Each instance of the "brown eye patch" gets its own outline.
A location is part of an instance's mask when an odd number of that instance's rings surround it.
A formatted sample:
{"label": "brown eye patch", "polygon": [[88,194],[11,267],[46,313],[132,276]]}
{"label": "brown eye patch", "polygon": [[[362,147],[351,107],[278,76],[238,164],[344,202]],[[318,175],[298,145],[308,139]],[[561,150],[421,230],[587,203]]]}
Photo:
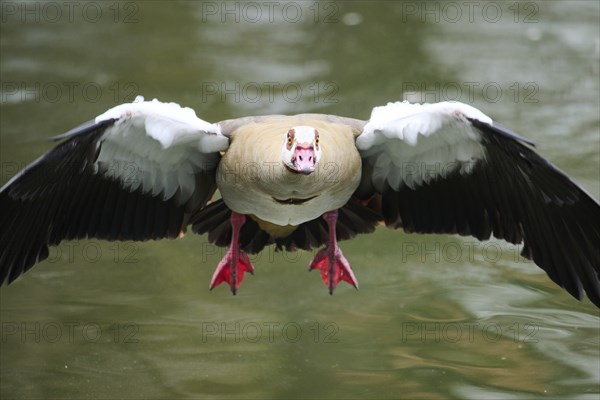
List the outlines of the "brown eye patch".
{"label": "brown eye patch", "polygon": [[295,135],[295,131],[293,128],[289,130],[287,134],[287,141],[286,146],[287,150],[291,150],[294,141]]}
{"label": "brown eye patch", "polygon": [[318,151],[319,147],[319,134],[318,130],[315,129],[315,147]]}

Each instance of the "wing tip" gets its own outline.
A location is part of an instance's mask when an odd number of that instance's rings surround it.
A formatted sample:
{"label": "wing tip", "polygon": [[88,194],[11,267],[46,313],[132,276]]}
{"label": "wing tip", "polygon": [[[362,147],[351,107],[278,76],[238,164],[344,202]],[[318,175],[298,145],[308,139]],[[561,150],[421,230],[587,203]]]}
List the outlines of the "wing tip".
{"label": "wing tip", "polygon": [[57,135],[50,138],[47,140],[54,142],[70,138],[74,136],[83,135],[88,133],[94,131],[112,124],[117,120],[115,119],[109,119],[98,122],[94,120],[90,120],[62,134]]}

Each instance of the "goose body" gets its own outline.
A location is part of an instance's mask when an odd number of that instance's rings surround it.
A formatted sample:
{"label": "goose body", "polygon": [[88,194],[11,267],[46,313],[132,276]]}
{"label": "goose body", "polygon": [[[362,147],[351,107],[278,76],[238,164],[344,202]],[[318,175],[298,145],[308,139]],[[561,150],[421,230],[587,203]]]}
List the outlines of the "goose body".
{"label": "goose body", "polygon": [[[308,221],[318,218],[326,212],[342,207],[348,202],[360,182],[361,168],[361,158],[354,144],[356,133],[347,125],[326,122],[314,117],[282,116],[275,116],[253,123],[243,125],[230,134],[230,144],[217,168],[217,185],[225,203],[233,212],[255,216],[258,220],[281,226],[296,226]],[[281,148],[285,141],[282,132],[287,132],[297,126],[311,127],[318,131],[322,155],[313,173],[306,175],[297,173],[286,167],[281,158]]]}
{"label": "goose body", "polygon": [[194,111],[174,103],[138,100],[117,106],[90,121],[54,139],[61,143],[17,174],[0,189],[0,283],[10,283],[34,265],[48,257],[48,248],[66,239],[91,238],[122,240],[175,239],[188,229],[199,234],[207,233],[210,242],[229,248],[214,273],[210,289],[226,281],[235,295],[246,273],[255,270],[246,254],[259,252],[269,244],[289,251],[322,247],[308,267],[318,269],[331,294],[341,280],[358,288],[358,282],[337,241],[352,239],[358,234],[373,232],[378,224],[412,233],[458,234],[484,240],[493,236],[523,246],[522,255],[534,261],[555,282],[580,300],[584,293],[600,308],[600,204],[565,174],[535,152],[530,141],[502,127],[480,111],[463,103],[412,104],[397,102],[374,108],[368,121],[325,114],[251,116],[210,123],[198,118]]}

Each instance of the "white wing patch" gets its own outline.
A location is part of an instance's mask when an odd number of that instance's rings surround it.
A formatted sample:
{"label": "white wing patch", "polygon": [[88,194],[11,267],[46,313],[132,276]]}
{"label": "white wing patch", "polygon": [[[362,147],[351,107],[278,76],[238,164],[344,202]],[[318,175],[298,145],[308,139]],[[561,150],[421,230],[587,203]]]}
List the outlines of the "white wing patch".
{"label": "white wing patch", "polygon": [[447,102],[432,104],[412,104],[405,102],[397,102],[373,109],[370,119],[357,139],[356,144],[363,158],[373,165],[372,181],[377,189],[381,191],[386,180],[393,189],[397,190],[403,185],[414,188],[440,176],[444,177],[457,169],[462,173],[469,173],[477,161],[485,157],[485,152],[479,131],[472,127],[467,118],[476,119],[492,125],[492,119],[471,106],[456,102]]}
{"label": "white wing patch", "polygon": [[114,125],[110,126],[99,141],[101,148],[96,163],[97,167],[107,176],[120,181],[127,188],[133,191],[142,188],[143,192],[156,196],[162,193],[162,198],[168,200],[179,190],[179,203],[185,203],[194,193],[196,183],[195,174],[201,171],[214,169],[219,159],[219,152],[227,149],[229,142],[228,138],[222,135],[218,124],[211,124],[197,117],[193,109],[182,107],[175,103],[163,103],[156,100],[145,102],[139,95],[135,102],[114,107],[96,118],[96,122],[112,119],[116,119]]}

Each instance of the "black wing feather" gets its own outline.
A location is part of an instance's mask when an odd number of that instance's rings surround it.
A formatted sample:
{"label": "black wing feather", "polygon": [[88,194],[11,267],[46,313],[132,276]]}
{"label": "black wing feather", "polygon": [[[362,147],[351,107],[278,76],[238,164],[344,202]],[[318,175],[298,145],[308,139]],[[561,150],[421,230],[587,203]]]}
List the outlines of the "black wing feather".
{"label": "black wing feather", "polygon": [[395,228],[401,227],[408,232],[471,235],[480,240],[489,239],[491,235],[515,244],[525,242],[522,255],[533,260],[536,264],[546,271],[550,278],[580,300],[584,290],[595,305],[600,306],[600,205],[566,175],[526,145],[532,143],[502,127],[494,126],[475,120],[469,120],[481,132],[483,144],[486,150],[486,158],[478,161],[471,173],[456,171],[444,177],[440,177],[413,189],[403,185],[396,192],[386,183],[382,191],[382,212],[386,225]]}
{"label": "black wing feather", "polygon": [[48,257],[48,245],[58,245],[63,239],[94,238],[113,240],[142,240],[166,238],[176,238],[185,227],[192,212],[206,203],[216,189],[214,171],[198,172],[197,181],[203,183],[195,194],[193,204],[180,204],[177,194],[166,201],[159,195],[154,197],[149,193],[143,193],[141,188],[131,191],[123,187],[121,183],[100,173],[94,163],[101,147],[101,139],[107,128],[113,124],[114,119],[97,123],[89,122],[54,139],[65,140],[13,177],[0,191],[0,283],[10,283],[36,263]]}

